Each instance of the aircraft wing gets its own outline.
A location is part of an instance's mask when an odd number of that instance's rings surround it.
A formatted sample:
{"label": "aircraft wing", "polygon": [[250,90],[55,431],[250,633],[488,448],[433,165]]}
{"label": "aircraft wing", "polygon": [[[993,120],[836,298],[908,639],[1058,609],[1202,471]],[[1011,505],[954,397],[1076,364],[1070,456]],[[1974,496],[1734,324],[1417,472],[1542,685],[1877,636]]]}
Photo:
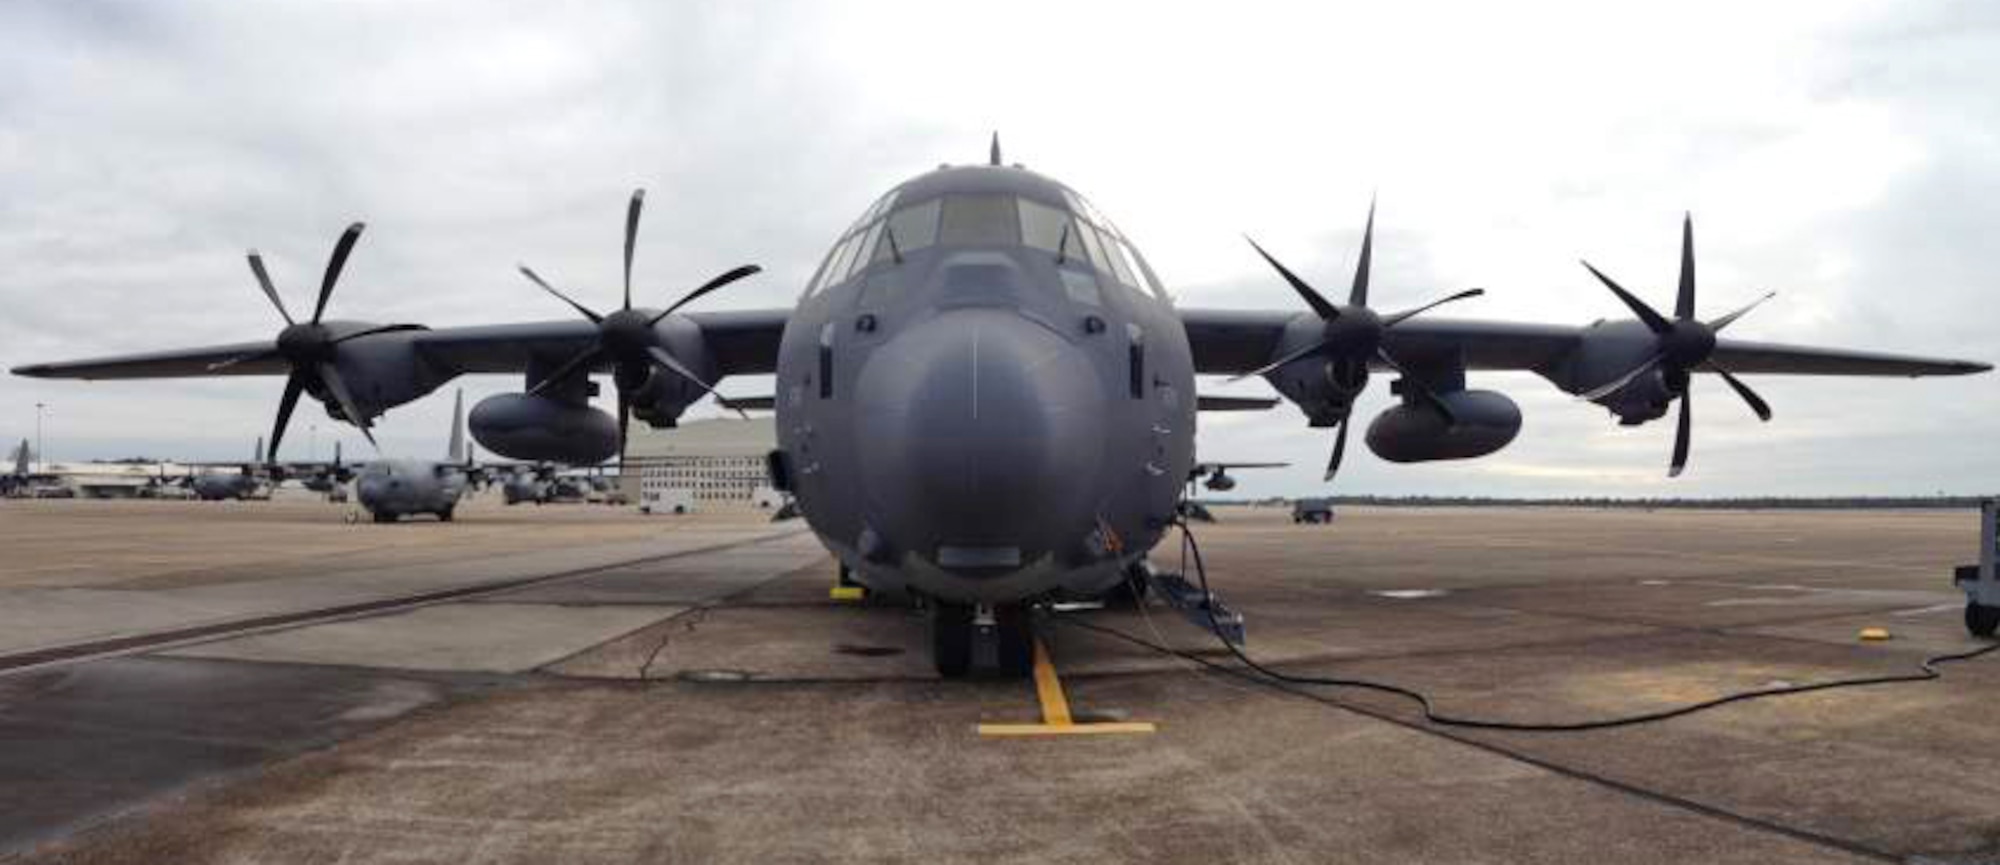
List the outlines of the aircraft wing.
{"label": "aircraft wing", "polygon": [[[1396,357],[1408,359],[1412,366],[1454,365],[1462,370],[1525,370],[1556,377],[1594,341],[1624,338],[1599,325],[1572,326],[1423,318],[1403,322],[1386,333],[1383,343]],[[1710,360],[1736,373],[1862,376],[1923,376],[1958,375],[1989,371],[1992,364],[1976,361],[1723,339],[1719,339]],[[1198,373],[1239,374],[1253,371],[1280,356],[1287,327],[1302,319],[1298,312],[1186,309],[1179,313],[1186,326]]]}
{"label": "aircraft wing", "polygon": [[274,349],[274,341],[266,341],[130,354],[60,363],[33,364],[14,368],[13,374],[33,377],[96,380],[243,375],[283,375],[289,369],[281,359],[274,358],[249,361],[215,369],[209,367],[237,358]]}
{"label": "aircraft wing", "polygon": [[[351,344],[371,349],[371,354],[388,357],[403,349],[430,377],[447,378],[459,374],[524,372],[534,357],[558,362],[581,351],[597,335],[596,328],[586,320],[564,320],[515,324],[404,330],[363,336]],[[216,367],[230,360],[272,351],[274,341],[260,341],[30,365],[13,368],[13,374],[39,378],[116,379],[193,377],[223,375],[284,375],[289,371],[284,359],[273,356]],[[704,344],[722,375],[768,373],[775,368],[777,348],[789,310],[686,313],[684,317],[698,327]]]}

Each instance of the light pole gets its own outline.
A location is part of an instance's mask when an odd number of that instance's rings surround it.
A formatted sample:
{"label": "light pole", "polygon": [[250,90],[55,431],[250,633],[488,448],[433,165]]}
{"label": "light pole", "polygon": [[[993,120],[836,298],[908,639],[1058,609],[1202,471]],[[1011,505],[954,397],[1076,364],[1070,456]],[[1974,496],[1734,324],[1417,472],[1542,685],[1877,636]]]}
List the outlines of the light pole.
{"label": "light pole", "polygon": [[46,405],[41,402],[36,402],[36,457],[43,471],[46,471],[47,462],[43,438],[43,416]]}

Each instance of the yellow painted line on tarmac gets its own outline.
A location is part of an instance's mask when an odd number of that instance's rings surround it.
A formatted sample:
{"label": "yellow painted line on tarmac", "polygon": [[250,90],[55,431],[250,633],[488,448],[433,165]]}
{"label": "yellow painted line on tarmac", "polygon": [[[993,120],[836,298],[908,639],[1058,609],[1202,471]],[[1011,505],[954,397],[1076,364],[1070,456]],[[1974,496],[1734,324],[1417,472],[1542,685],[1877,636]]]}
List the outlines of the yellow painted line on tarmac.
{"label": "yellow painted line on tarmac", "polygon": [[1108,734],[1136,734],[1157,732],[1152,722],[1075,722],[1058,676],[1043,643],[1038,638],[1034,644],[1034,665],[1033,674],[1043,719],[1041,723],[982,723],[978,725],[979,735],[989,737],[1021,737]]}

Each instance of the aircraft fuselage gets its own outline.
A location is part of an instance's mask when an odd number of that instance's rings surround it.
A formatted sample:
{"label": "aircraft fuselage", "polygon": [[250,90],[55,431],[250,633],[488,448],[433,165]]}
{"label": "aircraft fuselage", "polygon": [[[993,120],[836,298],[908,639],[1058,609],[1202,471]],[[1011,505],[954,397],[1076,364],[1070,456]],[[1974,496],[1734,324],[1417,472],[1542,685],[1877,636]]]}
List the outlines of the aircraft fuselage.
{"label": "aircraft fuselage", "polygon": [[1177,497],[1192,468],[1195,407],[1192,357],[1185,330],[1142,258],[1088,203],[1059,184],[1021,168],[943,168],[897,187],[842,236],[786,327],[777,362],[777,428],[791,486],[807,522],[864,586],[956,603],[1006,604],[1052,596],[1099,594],[1119,581],[1127,564],[1158,542],[1172,521]]}

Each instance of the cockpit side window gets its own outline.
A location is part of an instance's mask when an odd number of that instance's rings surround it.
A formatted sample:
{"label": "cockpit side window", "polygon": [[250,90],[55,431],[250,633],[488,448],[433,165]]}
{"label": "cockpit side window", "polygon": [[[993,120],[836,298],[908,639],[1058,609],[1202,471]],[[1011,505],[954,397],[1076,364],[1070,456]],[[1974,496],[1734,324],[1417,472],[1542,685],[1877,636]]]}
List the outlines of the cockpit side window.
{"label": "cockpit side window", "polygon": [[1097,231],[1087,223],[1079,221],[1073,224],[1081,239],[1089,261],[1101,273],[1108,276],[1115,275],[1106,256]]}
{"label": "cockpit side window", "polygon": [[1101,235],[1101,242],[1103,250],[1118,281],[1126,286],[1139,287],[1139,281],[1125,257],[1122,241],[1114,234],[1108,232]]}
{"label": "cockpit side window", "polygon": [[851,263],[847,276],[850,277],[863,271],[871,261],[871,251],[877,244],[882,232],[883,223],[877,222],[870,225],[865,233],[858,235],[859,239],[851,258]]}
{"label": "cockpit side window", "polygon": [[1015,197],[1003,194],[949,194],[944,197],[938,240],[939,244],[990,245],[1013,245],[1021,242]]}
{"label": "cockpit side window", "polygon": [[[1080,240],[1073,235],[1074,229],[1069,227],[1071,219],[1066,211],[1027,199],[1021,199],[1018,204],[1022,239],[1026,246],[1054,252],[1061,246],[1066,257],[1072,258],[1081,257]],[[1073,234],[1065,240],[1064,235],[1066,231]]]}
{"label": "cockpit side window", "polygon": [[[896,211],[888,218],[885,239],[876,246],[874,260],[879,261],[891,258],[896,251],[904,254],[933,245],[937,240],[940,208],[940,200],[935,198],[921,203],[904,207]],[[894,247],[892,251],[886,236],[894,236]]]}

